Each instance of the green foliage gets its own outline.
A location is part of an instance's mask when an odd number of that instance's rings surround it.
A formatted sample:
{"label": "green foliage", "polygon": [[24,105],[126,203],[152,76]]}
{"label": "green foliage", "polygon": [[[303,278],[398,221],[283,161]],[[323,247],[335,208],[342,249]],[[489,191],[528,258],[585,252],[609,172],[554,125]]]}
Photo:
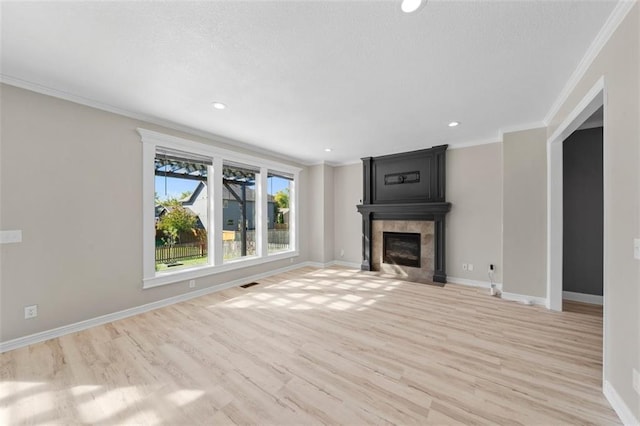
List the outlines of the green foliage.
{"label": "green foliage", "polygon": [[164,207],[170,208],[181,207],[182,207],[182,205],[179,199],[174,197],[171,197],[164,200],[160,200],[158,199],[157,198],[156,203]]}
{"label": "green foliage", "polygon": [[180,233],[188,231],[196,232],[194,230],[198,218],[189,210],[180,205],[179,203],[170,205],[162,204],[169,209],[158,221],[157,228],[163,232],[166,238],[164,240],[165,244],[170,245],[175,244],[179,239]]}
{"label": "green foliage", "polygon": [[275,203],[278,207],[279,208],[288,208],[289,206],[289,188],[285,188],[284,190],[281,190],[276,193],[273,198]]}

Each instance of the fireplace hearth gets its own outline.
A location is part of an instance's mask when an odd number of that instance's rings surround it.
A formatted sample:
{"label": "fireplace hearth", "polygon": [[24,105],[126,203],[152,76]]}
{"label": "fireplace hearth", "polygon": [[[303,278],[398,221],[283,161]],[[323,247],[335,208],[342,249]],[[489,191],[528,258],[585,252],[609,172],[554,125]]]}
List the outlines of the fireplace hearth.
{"label": "fireplace hearth", "polygon": [[383,262],[388,264],[401,265],[418,268],[421,268],[421,242],[419,233],[383,232]]}

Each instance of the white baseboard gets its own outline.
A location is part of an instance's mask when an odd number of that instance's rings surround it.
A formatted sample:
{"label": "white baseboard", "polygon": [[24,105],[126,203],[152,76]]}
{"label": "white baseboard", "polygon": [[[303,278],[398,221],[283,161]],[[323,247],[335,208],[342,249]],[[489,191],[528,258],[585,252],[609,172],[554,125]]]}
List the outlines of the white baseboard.
{"label": "white baseboard", "polygon": [[339,260],[335,260],[331,262],[329,262],[328,266],[333,266],[333,265],[346,267],[349,268],[360,270],[361,268],[361,264],[359,263],[348,262]]}
{"label": "white baseboard", "polygon": [[[518,294],[505,292],[502,291],[503,287],[502,283],[494,283],[496,287],[501,293],[501,298],[505,300],[514,301],[528,305],[531,304],[547,306],[547,299],[545,298]],[[485,281],[473,280],[448,276],[447,281],[451,283],[469,286],[485,288],[489,289],[491,282]]]}
{"label": "white baseboard", "polygon": [[[488,281],[483,281],[467,279],[455,277],[447,276],[447,282],[450,283],[463,285],[467,286],[485,288],[489,289],[492,284]],[[502,283],[494,283],[496,288],[501,291],[502,289]]]}
{"label": "white baseboard", "polygon": [[67,325],[22,337],[2,342],[0,342],[0,353],[16,349],[90,328],[150,311],[226,289],[239,286],[257,280],[281,273],[309,266],[318,266],[313,262],[302,262],[297,264],[250,276],[175,296],[146,304]]}
{"label": "white baseboard", "polygon": [[312,261],[305,262],[307,267],[308,266],[320,268],[328,268],[332,266],[341,266],[360,270],[362,264],[342,261],[337,260],[333,260],[325,263]]}
{"label": "white baseboard", "polygon": [[605,379],[603,389],[603,393],[616,413],[619,417],[623,424],[627,426],[636,426],[640,425],[640,421],[635,417],[633,413],[630,409],[625,403],[619,395],[613,386]]}
{"label": "white baseboard", "polygon": [[548,307],[548,299],[543,297],[539,297],[512,293],[506,292],[501,292],[501,298],[505,300],[515,301],[527,305],[540,305]]}
{"label": "white baseboard", "polygon": [[603,305],[603,296],[587,294],[565,291],[563,291],[563,299],[579,302],[592,304],[599,305]]}
{"label": "white baseboard", "polygon": [[330,267],[332,264],[332,262],[329,262],[325,263],[312,261],[307,261],[306,263],[305,261],[305,266],[319,268],[319,269],[326,268]]}

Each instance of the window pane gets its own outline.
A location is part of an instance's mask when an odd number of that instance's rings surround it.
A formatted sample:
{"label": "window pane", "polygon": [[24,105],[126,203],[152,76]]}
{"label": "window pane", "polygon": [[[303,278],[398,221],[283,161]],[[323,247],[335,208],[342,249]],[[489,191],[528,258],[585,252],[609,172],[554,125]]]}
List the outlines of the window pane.
{"label": "window pane", "polygon": [[291,178],[287,177],[286,175],[274,172],[270,172],[267,179],[268,207],[268,253],[290,250],[290,200]]}
{"label": "window pane", "polygon": [[225,261],[236,259],[247,256],[254,256],[256,252],[256,219],[255,215],[256,209],[256,180],[259,175],[259,169],[246,165],[225,162],[223,166],[223,236],[223,257]]}
{"label": "window pane", "polygon": [[208,248],[207,239],[208,215],[207,164],[202,160],[185,156],[168,155],[166,152],[158,150],[155,160],[155,214],[156,226],[155,249],[155,268],[158,272],[190,268],[208,264]]}

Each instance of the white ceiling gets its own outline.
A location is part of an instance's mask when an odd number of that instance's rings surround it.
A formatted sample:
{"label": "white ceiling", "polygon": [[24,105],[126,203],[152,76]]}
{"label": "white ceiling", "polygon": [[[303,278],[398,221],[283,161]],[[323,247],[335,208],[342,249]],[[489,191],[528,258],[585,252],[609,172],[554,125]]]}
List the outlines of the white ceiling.
{"label": "white ceiling", "polygon": [[[20,80],[129,111],[220,135],[308,162],[345,163],[367,156],[414,150],[446,143],[452,145],[497,139],[499,129],[541,122],[615,6],[616,1],[430,1],[420,12],[410,15],[400,12],[399,1],[282,1],[148,2],[2,2],[2,32],[1,73],[5,82]],[[224,112],[211,108],[213,100],[228,104]],[[446,126],[452,119],[463,123],[455,129]]]}

